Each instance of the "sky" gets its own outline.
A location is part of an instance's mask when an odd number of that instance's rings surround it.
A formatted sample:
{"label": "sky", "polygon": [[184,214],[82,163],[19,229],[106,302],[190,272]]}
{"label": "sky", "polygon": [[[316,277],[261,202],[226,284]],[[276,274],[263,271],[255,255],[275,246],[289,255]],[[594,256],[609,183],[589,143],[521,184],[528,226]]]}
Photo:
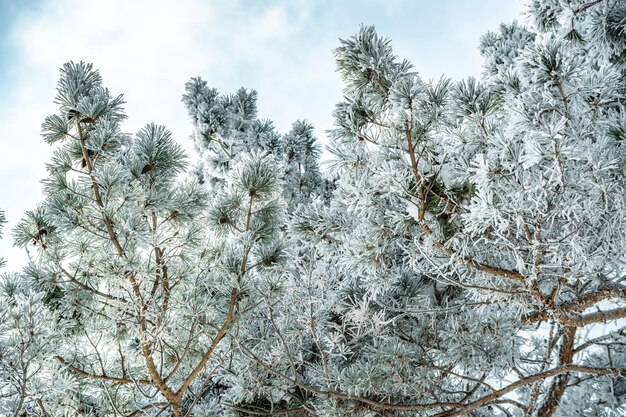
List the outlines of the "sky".
{"label": "sky", "polygon": [[0,206],[8,220],[0,245],[0,256],[8,261],[4,271],[17,271],[27,262],[24,250],[12,246],[11,229],[26,210],[32,210],[43,200],[40,181],[45,177],[45,165],[54,150],[41,139],[40,127],[45,117],[57,111],[53,101],[60,65],[71,60],[92,62],[100,71],[105,85],[113,95],[124,93],[129,118],[122,127],[125,132],[134,133],[147,123],[163,124],[172,132],[175,139],[191,152],[190,141],[191,127],[181,101],[185,82],[194,76],[200,76],[222,93],[231,93],[242,87],[257,89],[259,117],[273,120],[279,132],[285,133],[296,119],[306,119],[315,125],[318,138],[322,144],[326,142],[325,131],[332,127],[332,110],[341,97],[341,81],[336,73],[332,52],[339,44],[338,38],[347,38],[357,31],[359,24],[375,25],[379,34],[391,38],[396,55],[412,62],[423,79],[436,79],[444,75],[455,80],[480,75],[481,61],[477,48],[480,37],[489,30],[497,30],[500,23],[520,19],[522,7],[517,0],[263,0],[257,1],[161,0],[0,0]]}

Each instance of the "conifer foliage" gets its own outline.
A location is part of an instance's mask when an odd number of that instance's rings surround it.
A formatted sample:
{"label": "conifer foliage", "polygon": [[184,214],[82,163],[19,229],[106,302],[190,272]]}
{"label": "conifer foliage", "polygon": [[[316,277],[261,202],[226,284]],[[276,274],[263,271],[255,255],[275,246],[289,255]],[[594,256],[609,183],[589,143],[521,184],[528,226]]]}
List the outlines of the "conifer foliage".
{"label": "conifer foliage", "polygon": [[45,119],[41,136],[55,148],[44,184],[44,201],[25,216],[12,232],[16,244],[29,249],[30,261],[21,273],[5,273],[0,280],[0,414],[44,416],[239,416],[262,415],[321,416],[619,416],[626,412],[626,261],[626,7],[621,0],[534,0],[528,4],[529,27],[514,22],[482,37],[479,47],[485,61],[481,79],[424,81],[409,62],[396,57],[388,40],[366,25],[334,50],[338,72],[344,83],[344,99],[335,106],[327,178],[319,170],[320,151],[309,122],[297,121],[285,135],[277,133],[271,121],[257,119],[256,91],[242,90],[223,96],[198,77],[186,83],[183,101],[191,120],[198,163],[189,168],[184,153],[164,127],[150,123],[133,136],[122,133],[124,97],[111,95],[91,64],[64,64],[56,96],[59,112]]}
{"label": "conifer foliage", "polygon": [[[58,144],[44,184],[45,201],[35,210],[27,214],[14,230],[16,244],[35,246],[37,254],[25,269],[20,281],[41,293],[41,304],[59,318],[48,322],[44,327],[62,336],[51,359],[64,374],[68,384],[59,397],[40,396],[35,412],[57,415],[107,415],[166,411],[175,416],[183,415],[182,405],[195,399],[204,380],[218,362],[218,345],[231,327],[240,304],[245,304],[250,266],[274,247],[280,194],[269,156],[251,155],[232,162],[232,171],[223,178],[224,186],[212,199],[195,179],[179,180],[178,176],[187,169],[184,154],[165,128],[150,123],[131,138],[121,132],[119,125],[124,118],[122,96],[112,97],[102,85],[100,75],[89,64],[67,64],[63,67],[56,100],[60,107],[59,113],[47,118],[42,127],[45,141]],[[24,398],[35,396],[27,387],[20,395]],[[56,322],[58,329],[49,329]]]}

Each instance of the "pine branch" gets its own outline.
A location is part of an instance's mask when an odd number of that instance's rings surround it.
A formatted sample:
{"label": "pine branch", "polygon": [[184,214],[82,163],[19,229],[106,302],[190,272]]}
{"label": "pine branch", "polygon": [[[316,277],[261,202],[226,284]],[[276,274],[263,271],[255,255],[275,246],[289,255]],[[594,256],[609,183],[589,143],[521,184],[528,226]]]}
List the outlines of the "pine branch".
{"label": "pine branch", "polygon": [[152,381],[141,379],[136,380],[122,377],[115,377],[106,375],[102,375],[90,373],[71,364],[60,356],[56,355],[55,358],[56,359],[70,370],[75,373],[86,378],[94,380],[101,380],[115,383],[120,384],[135,384],[135,383],[147,385],[152,385]]}
{"label": "pine branch", "polygon": [[573,365],[563,365],[519,380],[511,384],[477,400],[461,406],[453,410],[439,413],[432,417],[459,417],[465,415],[478,408],[489,404],[501,397],[518,389],[537,382],[543,381],[549,378],[567,373],[586,373],[598,376],[607,375],[615,376],[624,374],[624,370],[619,368],[597,368],[585,366]]}

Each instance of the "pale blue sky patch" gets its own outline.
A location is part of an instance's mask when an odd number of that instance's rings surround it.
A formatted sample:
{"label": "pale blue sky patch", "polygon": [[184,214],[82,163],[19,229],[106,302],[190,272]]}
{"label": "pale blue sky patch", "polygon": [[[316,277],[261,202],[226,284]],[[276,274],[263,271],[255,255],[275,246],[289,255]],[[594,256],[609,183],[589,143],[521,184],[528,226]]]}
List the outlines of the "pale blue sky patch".
{"label": "pale blue sky patch", "polygon": [[9,88],[11,79],[15,77],[15,71],[19,68],[14,61],[20,54],[19,47],[16,43],[12,32],[13,24],[18,18],[22,18],[27,14],[36,12],[40,0],[26,0],[22,1],[6,0],[0,0],[0,98],[5,98],[2,92]]}

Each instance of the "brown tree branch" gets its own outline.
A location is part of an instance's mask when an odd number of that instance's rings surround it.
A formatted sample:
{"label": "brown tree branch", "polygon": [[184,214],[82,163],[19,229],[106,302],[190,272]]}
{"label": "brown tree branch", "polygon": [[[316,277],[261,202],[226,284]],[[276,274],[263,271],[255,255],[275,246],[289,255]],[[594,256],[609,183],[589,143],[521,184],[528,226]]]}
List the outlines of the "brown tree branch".
{"label": "brown tree branch", "polygon": [[465,415],[478,408],[488,404],[501,397],[522,387],[559,375],[570,372],[586,373],[600,376],[603,375],[622,375],[625,370],[614,368],[597,368],[585,366],[573,365],[565,365],[542,372],[533,375],[519,380],[493,393],[467,404],[461,406],[453,410],[448,411],[436,414],[432,417],[457,417]]}
{"label": "brown tree branch", "polygon": [[621,308],[605,311],[600,311],[584,315],[576,314],[602,301],[617,298],[617,299],[626,300],[626,288],[620,285],[614,284],[610,284],[593,291],[582,295],[578,297],[573,301],[554,306],[551,310],[536,311],[526,315],[522,319],[522,323],[526,324],[530,324],[548,320],[552,315],[556,320],[565,325],[580,327],[590,324],[608,321],[626,317],[626,310]]}
{"label": "brown tree branch", "polygon": [[150,385],[153,383],[151,381],[143,379],[139,379],[135,380],[127,378],[121,377],[116,377],[105,375],[101,375],[90,373],[71,364],[61,357],[57,355],[55,358],[56,359],[70,370],[75,373],[81,376],[94,380],[101,380],[115,383],[120,384],[132,384],[137,383],[146,385]]}
{"label": "brown tree branch", "polygon": [[218,330],[211,344],[197,365],[183,381],[179,389],[175,394],[174,398],[177,403],[181,400],[185,392],[189,386],[204,367],[213,353],[219,343],[227,333],[227,331],[234,318],[234,309],[237,302],[238,292],[236,288],[232,288],[230,300],[228,306],[228,311],[225,319],[222,325]]}
{"label": "brown tree branch", "polygon": [[[540,407],[536,415],[544,417],[551,417],[555,412],[566,389],[569,378],[569,373],[564,373],[559,375],[558,375],[552,383],[542,405]],[[571,364],[573,360],[573,349],[577,328],[569,326],[563,329],[563,340],[559,355],[559,361],[562,366]]]}

